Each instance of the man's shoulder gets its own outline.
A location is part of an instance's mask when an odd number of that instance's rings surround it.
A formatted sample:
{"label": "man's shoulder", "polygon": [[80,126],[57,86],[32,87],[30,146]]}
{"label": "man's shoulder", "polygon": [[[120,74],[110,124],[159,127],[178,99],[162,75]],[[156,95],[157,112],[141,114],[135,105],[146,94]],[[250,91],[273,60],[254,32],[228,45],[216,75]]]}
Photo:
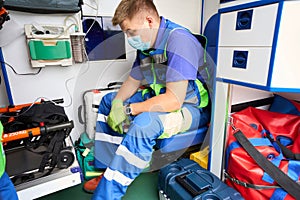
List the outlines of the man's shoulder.
{"label": "man's shoulder", "polygon": [[183,28],[176,28],[178,29],[174,29],[170,35],[168,41],[167,41],[169,48],[175,47],[177,48],[182,46],[186,46],[197,47],[198,49],[199,44],[198,40],[194,37],[192,33],[187,30]]}

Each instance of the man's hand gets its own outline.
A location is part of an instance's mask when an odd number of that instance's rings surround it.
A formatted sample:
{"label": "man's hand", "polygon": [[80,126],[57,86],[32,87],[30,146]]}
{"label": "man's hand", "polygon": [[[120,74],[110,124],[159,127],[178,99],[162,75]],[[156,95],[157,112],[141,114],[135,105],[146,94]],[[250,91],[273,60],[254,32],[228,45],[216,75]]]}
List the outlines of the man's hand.
{"label": "man's hand", "polygon": [[150,98],[145,101],[136,103],[131,103],[132,114],[137,115],[143,112],[172,112],[180,109],[181,108],[185,98],[188,85],[188,81],[186,80],[182,80],[184,81],[171,82],[167,82],[166,85],[166,92],[157,96]]}
{"label": "man's hand", "polygon": [[122,100],[119,99],[115,99],[112,101],[112,105],[111,110],[108,116],[107,121],[108,125],[115,131],[122,134],[123,132],[122,122],[126,121],[124,120],[128,121],[128,118],[124,111],[123,103]]}

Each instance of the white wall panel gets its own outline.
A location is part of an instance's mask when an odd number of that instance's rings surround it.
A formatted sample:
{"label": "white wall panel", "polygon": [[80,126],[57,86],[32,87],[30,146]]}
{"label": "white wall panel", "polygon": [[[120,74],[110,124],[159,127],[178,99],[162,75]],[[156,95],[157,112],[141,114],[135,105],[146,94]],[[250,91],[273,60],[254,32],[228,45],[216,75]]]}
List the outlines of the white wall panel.
{"label": "white wall panel", "polygon": [[[127,59],[114,62],[110,60],[108,61],[97,61],[80,64],[76,64],[68,67],[53,66],[43,68],[39,74],[34,76],[22,76],[14,74],[12,70],[7,68],[10,83],[14,102],[16,104],[32,102],[41,96],[50,99],[62,98],[66,101],[63,105],[70,119],[74,120],[75,124],[72,134],[76,139],[83,130],[83,125],[79,123],[78,112],[79,105],[82,105],[82,96],[85,91],[90,89],[104,87],[110,82],[124,80],[127,76],[135,56],[135,51],[126,44],[126,47],[128,52]],[[178,0],[159,0],[155,1],[160,14],[175,22],[180,24],[188,28],[194,32],[199,32],[200,28],[200,15],[201,1],[195,0],[182,1]],[[33,73],[39,70],[31,67],[29,61],[25,35],[23,34],[2,48],[6,62],[13,66],[18,73]],[[10,11],[11,18],[17,22],[22,28],[24,24],[36,23],[41,24],[63,24],[66,15],[53,14],[49,15],[45,14],[34,14]],[[107,16],[113,16],[115,9],[121,0],[101,0],[97,1],[89,0],[84,0],[85,4],[83,8],[83,15],[96,15],[95,9],[88,7],[88,3],[92,8],[99,4],[98,15]],[[7,104],[4,85],[2,83],[1,88],[1,94],[0,103]]]}
{"label": "white wall panel", "polygon": [[189,29],[193,32],[195,33],[199,33],[200,31],[201,14],[201,0],[184,0],[186,1],[179,0],[154,0],[155,5],[156,4],[159,14],[171,20],[172,21],[184,26]]}

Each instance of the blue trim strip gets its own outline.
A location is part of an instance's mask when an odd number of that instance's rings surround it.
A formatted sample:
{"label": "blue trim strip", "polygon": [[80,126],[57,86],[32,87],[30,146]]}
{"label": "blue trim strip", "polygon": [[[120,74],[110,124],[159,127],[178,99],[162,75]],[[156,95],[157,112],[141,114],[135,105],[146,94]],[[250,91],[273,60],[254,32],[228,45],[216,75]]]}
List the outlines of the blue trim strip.
{"label": "blue trim strip", "polygon": [[[217,66],[218,56],[219,41],[220,29],[220,16],[222,15],[218,14],[217,17],[218,30],[216,42],[215,54],[214,61]],[[216,67],[215,71],[215,73],[217,69]]]}
{"label": "blue trim strip", "polygon": [[[219,31],[220,23],[220,14],[217,15],[217,19],[218,31],[216,41],[215,55],[213,59],[216,65],[217,65],[218,51],[219,38],[220,30]],[[210,150],[208,156],[208,165],[207,169],[210,170],[211,170],[211,164],[210,160],[212,159],[211,154],[211,152],[214,150]],[[212,102],[215,102],[216,94],[215,96],[216,90],[216,78],[213,86],[213,92],[214,94],[212,98]],[[212,105],[212,112],[211,119],[214,119],[215,111],[215,107],[216,106]],[[213,145],[212,140],[213,142],[213,134],[210,134],[210,139],[209,146],[212,147]],[[214,76],[215,78],[216,76],[217,66],[214,70]],[[211,120],[211,121],[211,125],[213,128],[214,124],[213,120]],[[222,171],[221,173],[221,177],[218,178],[222,178]],[[222,159],[222,166],[224,161]]]}
{"label": "blue trim strip", "polygon": [[2,72],[5,83],[7,95],[8,97],[9,103],[11,106],[14,105],[14,104],[11,91],[8,77],[7,73],[4,59],[2,51],[2,49],[0,46],[0,59]]}
{"label": "blue trim strip", "polygon": [[279,2],[277,14],[275,27],[274,32],[274,34],[272,48],[270,62],[269,71],[268,73],[267,86],[271,86],[272,77],[274,65],[274,62],[276,53],[278,38],[278,36],[280,25],[283,7],[283,2]]}
{"label": "blue trim strip", "polygon": [[229,12],[236,11],[244,9],[252,8],[266,5],[271,4],[282,2],[284,0],[262,0],[264,1],[259,1],[248,3],[243,4],[230,7],[223,8],[219,9],[219,13],[224,13]]}
{"label": "blue trim strip", "polygon": [[202,8],[201,7],[201,12],[200,27],[200,34],[203,34],[203,28],[204,14],[204,4],[205,4],[204,0],[202,0],[201,6]]}
{"label": "blue trim strip", "polygon": [[234,1],[236,0],[223,0],[225,1],[220,0],[220,4],[222,5],[222,4]]}
{"label": "blue trim strip", "polygon": [[286,195],[287,197],[287,192],[282,189],[283,188],[277,188],[279,189],[275,189],[275,190],[270,198],[270,200],[281,200],[285,199]]}
{"label": "blue trim strip", "polygon": [[287,172],[289,177],[290,177],[295,181],[297,181],[299,179],[300,173],[300,164],[299,160],[290,160],[289,163],[288,167],[288,171]]}
{"label": "blue trim strip", "polygon": [[266,86],[259,85],[237,81],[229,79],[219,78],[217,76],[216,81],[228,83],[233,84],[239,85],[256,89],[268,91],[273,92],[285,92],[294,93],[298,93],[300,92],[300,88],[278,88]]}

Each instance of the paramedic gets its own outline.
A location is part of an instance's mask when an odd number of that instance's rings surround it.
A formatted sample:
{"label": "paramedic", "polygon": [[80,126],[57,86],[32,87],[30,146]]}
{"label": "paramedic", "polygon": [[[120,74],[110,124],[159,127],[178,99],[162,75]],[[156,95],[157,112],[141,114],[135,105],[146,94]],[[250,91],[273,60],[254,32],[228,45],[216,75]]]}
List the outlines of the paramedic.
{"label": "paramedic", "polygon": [[[5,165],[6,161],[5,160],[5,156],[2,144],[2,142],[1,140],[0,142],[0,200],[7,200],[5,199],[13,200],[17,200],[18,198],[16,191],[9,177],[5,171]],[[0,123],[0,135],[1,139],[2,140],[3,128],[1,121]]]}
{"label": "paramedic", "polygon": [[[125,193],[127,188],[133,181],[150,163],[154,145],[157,138],[163,138],[192,129],[197,129],[209,122],[209,112],[206,108],[209,103],[208,93],[198,73],[198,67],[204,64],[204,50],[196,38],[186,29],[158,15],[156,8],[152,0],[122,0],[116,10],[112,21],[114,25],[120,25],[121,29],[127,36],[128,43],[137,50],[137,55],[129,76],[117,93],[110,93],[104,96],[99,107],[95,139],[95,159],[100,161],[103,166],[107,167],[101,179],[94,193],[93,199],[102,200],[119,200]],[[127,123],[131,121],[128,131],[124,134],[123,125]],[[149,87],[141,91],[142,82],[146,81]]]}

